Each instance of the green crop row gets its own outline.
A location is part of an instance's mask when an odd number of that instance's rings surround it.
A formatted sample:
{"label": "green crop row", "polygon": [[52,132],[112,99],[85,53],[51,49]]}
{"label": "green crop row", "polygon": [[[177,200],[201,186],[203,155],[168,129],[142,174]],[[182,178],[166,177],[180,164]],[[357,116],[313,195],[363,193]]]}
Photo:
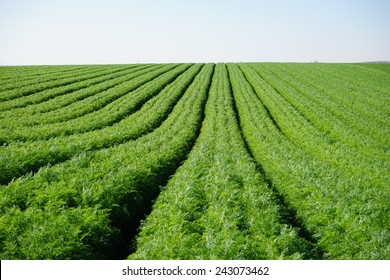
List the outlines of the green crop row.
{"label": "green crop row", "polygon": [[[378,147],[386,145],[390,149],[390,143],[387,136],[390,132],[388,128],[389,123],[384,114],[380,115],[380,110],[372,106],[368,106],[365,102],[358,102],[356,99],[357,94],[361,96],[367,91],[360,89],[359,93],[352,96],[347,95],[348,89],[344,89],[337,87],[335,88],[330,82],[326,80],[326,76],[318,78],[308,75],[308,78],[301,77],[287,76],[284,68],[277,70],[269,66],[268,69],[260,68],[259,70],[267,79],[271,79],[275,87],[282,88],[286,85],[292,93],[289,101],[293,104],[293,97],[302,95],[302,98],[307,99],[311,106],[305,106],[302,110],[308,108],[316,110],[317,106],[326,111],[335,118],[339,119],[341,123],[345,126],[358,138],[364,137],[366,142],[371,142]],[[272,70],[268,74],[264,73],[268,70]],[[281,89],[280,92],[283,93],[287,90]],[[388,126],[383,126],[386,122]]]}
{"label": "green crop row", "polygon": [[[42,75],[35,75],[32,77],[23,72],[18,75],[13,76],[14,79],[2,80],[0,87],[0,92],[7,91],[14,89],[18,89],[40,84],[40,88],[44,88],[44,85],[50,86],[52,81],[60,81],[67,78],[71,78],[86,73],[92,73],[96,71],[100,71],[104,68],[96,66],[95,68],[89,67],[75,67],[71,70],[65,71],[54,71],[54,73],[50,73],[49,71],[42,71],[36,70],[35,74],[40,73]],[[105,69],[115,69],[126,68],[123,66],[110,66]]]}
{"label": "green crop row", "polygon": [[[279,123],[280,119],[274,119],[268,110],[261,101],[265,93],[269,93],[269,89],[265,87],[257,72],[245,65],[239,65],[243,73],[238,72],[232,81],[241,85],[245,90],[233,90],[237,105],[241,126],[249,147],[255,159],[262,167],[266,175],[274,187],[284,199],[288,208],[296,212],[296,218],[299,224],[303,225],[311,239],[315,240],[319,249],[324,252],[324,257],[332,259],[387,259],[390,255],[390,233],[387,225],[390,223],[387,202],[390,197],[386,183],[386,175],[374,178],[355,177],[347,176],[344,170],[335,167],[302,149],[287,135],[280,130]],[[328,152],[318,148],[317,154]],[[312,146],[316,147],[317,143],[313,141]]]}
{"label": "green crop row", "polygon": [[84,72],[92,71],[95,69],[102,68],[101,66],[97,65],[87,67],[82,65],[67,65],[65,66],[52,66],[48,67],[42,66],[0,66],[0,91],[16,88],[20,86],[37,83],[37,82],[55,80],[59,78],[66,77],[69,73],[81,71],[80,72],[86,71]]}
{"label": "green crop row", "polygon": [[[383,153],[375,152],[381,155],[379,159],[372,153],[369,155],[363,155],[351,148],[343,142],[336,140],[316,127],[302,115],[301,111],[297,110],[292,104],[294,102],[289,102],[283,97],[287,94],[297,96],[299,95],[286,86],[281,81],[278,85],[279,91],[274,90],[271,85],[275,85],[278,81],[268,76],[265,70],[257,72],[266,77],[268,83],[264,80],[246,65],[242,65],[241,67],[247,75],[251,82],[263,90],[257,92],[259,97],[268,110],[283,133],[300,148],[303,149],[320,160],[332,164],[335,168],[339,168],[347,177],[353,178],[359,176],[366,178],[370,178],[367,183],[374,184],[378,186],[386,186],[390,181],[384,180],[383,173],[387,168],[388,164],[384,161]],[[302,102],[299,107],[308,107],[304,100]],[[316,124],[324,120],[324,118],[315,119]],[[366,147],[366,151],[372,151]],[[359,141],[363,142],[364,138]],[[325,126],[328,123],[324,122]],[[315,107],[310,108],[315,109]]]}
{"label": "green crop row", "polygon": [[206,65],[191,84],[162,125],[151,133],[140,138],[108,149],[83,154],[61,164],[41,169],[37,174],[19,178],[0,189],[0,239],[0,259],[66,259],[115,258],[123,254],[123,239],[128,240],[131,230],[136,228],[154,197],[159,193],[159,185],[163,185],[185,158],[198,135],[214,65]]}
{"label": "green crop row", "polygon": [[[390,123],[388,119],[389,114],[384,111],[386,111],[383,100],[383,94],[366,85],[348,81],[346,82],[342,80],[333,78],[330,74],[326,73],[323,74],[311,65],[307,65],[299,67],[287,64],[282,67],[279,65],[273,64],[269,69],[287,82],[292,86],[294,85],[300,91],[311,92],[315,101],[325,98],[335,105],[343,105],[342,111],[346,110],[348,113],[345,117],[353,115],[360,118],[364,115],[364,119],[377,122],[382,122],[388,126]],[[351,67],[346,69],[332,70],[340,77],[344,77],[347,73],[352,72],[356,73],[355,67]],[[372,95],[376,95],[374,99]]]}
{"label": "green crop row", "polygon": [[[69,111],[74,112],[79,106],[82,107],[84,102],[87,107],[88,103],[92,103],[105,98],[107,94],[104,92],[123,83],[158,69],[159,65],[155,69],[147,65],[143,67],[131,68],[122,72],[106,75],[96,78],[97,83],[84,88],[72,91],[66,94],[61,94],[57,96],[52,96],[50,99],[28,105],[27,106],[14,108],[6,111],[0,112],[0,118],[11,120],[11,122],[17,122],[28,125],[28,121],[30,120],[31,124],[38,123],[41,121],[47,121],[56,116],[56,112],[58,112],[62,115],[61,111]],[[6,127],[6,123],[1,125]],[[51,92],[55,92],[54,88]],[[45,116],[50,116],[46,118]]]}
{"label": "green crop row", "polygon": [[84,151],[88,151],[106,148],[137,138],[153,130],[167,117],[178,100],[200,70],[201,64],[196,64],[181,75],[173,82],[167,86],[157,95],[145,103],[140,110],[128,116],[111,126],[106,127],[102,129],[80,134],[52,138],[47,140],[35,141],[29,141],[22,143],[12,143],[6,146],[0,148],[0,168],[3,172],[0,175],[0,183],[4,184],[10,182],[12,178],[16,178],[29,172],[36,172],[39,168],[49,164],[55,164],[66,160]]}
{"label": "green crop row", "polygon": [[390,259],[390,175],[390,127],[390,65],[338,64],[222,63],[218,64],[182,64],[33,67],[0,67],[0,220],[0,259],[179,259]]}
{"label": "green crop row", "polygon": [[[390,102],[390,98],[388,88],[388,84],[390,81],[390,77],[383,72],[371,71],[369,69],[360,67],[355,64],[351,65],[337,64],[332,64],[328,65],[323,65],[319,67],[313,66],[303,70],[302,76],[307,76],[312,78],[312,81],[316,81],[317,86],[320,86],[325,83],[325,86],[320,87],[320,91],[324,91],[324,95],[329,91],[334,91],[338,98],[344,99],[352,105],[357,104],[366,105],[368,110],[372,109],[375,113],[384,114],[388,117],[390,113],[390,108],[386,105]],[[295,69],[295,71],[299,72],[299,66]]]}
{"label": "green crop row", "polygon": [[206,116],[197,142],[186,161],[169,181],[155,203],[151,214],[142,225],[137,242],[137,251],[129,258],[136,259],[277,259],[310,257],[309,243],[299,237],[297,231],[283,223],[277,200],[258,171],[246,148],[238,127],[235,115],[227,70],[225,64],[217,64],[205,111]]}
{"label": "green crop row", "polygon": [[80,133],[97,129],[114,124],[123,118],[139,109],[143,103],[155,95],[168,84],[187,69],[189,68],[190,64],[183,64],[170,70],[174,65],[163,66],[163,68],[141,76],[119,85],[106,92],[112,102],[109,103],[105,106],[101,107],[101,103],[95,102],[90,104],[89,113],[73,119],[58,123],[37,125],[30,127],[25,127],[6,129],[0,129],[0,141],[4,143],[10,143],[14,141],[19,141],[45,139],[63,135],[70,135],[76,133]]}
{"label": "green crop row", "polygon": [[[390,81],[389,75],[383,72],[371,71],[366,68],[359,67],[359,64],[331,64],[327,65],[325,64],[318,67],[316,67],[316,72],[322,76],[326,76],[328,80],[330,80],[334,86],[340,85],[345,89],[349,89],[349,94],[360,96],[361,98],[368,97],[365,99],[373,105],[379,105],[377,98],[379,96],[388,100],[389,102],[388,89],[388,84]],[[388,68],[388,65],[381,65]],[[361,89],[363,89],[364,94],[360,94],[362,93]]]}
{"label": "green crop row", "polygon": [[[118,73],[104,75],[78,82],[69,85],[56,87],[51,89],[38,92],[34,94],[4,102],[0,105],[4,105],[4,111],[0,113],[0,117],[27,117],[30,115],[42,113],[57,109],[89,96],[101,92],[96,90],[96,87],[103,91],[111,88],[121,83],[148,72],[150,70],[148,64],[144,67],[136,67],[123,70]],[[58,100],[65,99],[69,96],[69,101],[56,102]],[[76,99],[73,98],[76,94]],[[113,81],[109,79],[114,78]]]}
{"label": "green crop row", "polygon": [[88,69],[101,68],[100,65],[48,65],[44,66],[43,64],[39,66],[0,66],[0,81],[6,82],[7,81],[13,81],[18,82],[16,81],[34,78],[47,74],[48,76],[55,75],[62,73],[81,70],[83,69],[88,70]]}
{"label": "green crop row", "polygon": [[364,154],[370,157],[373,156],[383,157],[386,148],[381,145],[373,138],[355,129],[347,122],[337,114],[333,114],[332,111],[322,106],[324,102],[318,98],[314,98],[307,92],[298,91],[276,78],[265,69],[260,69],[256,66],[255,69],[266,82],[277,90],[280,95],[281,95],[315,126],[323,131],[332,141],[337,142],[339,141],[360,153]]}
{"label": "green crop row", "polygon": [[3,110],[7,110],[11,108],[24,106],[33,103],[33,100],[28,96],[33,95],[35,96],[37,92],[43,92],[47,94],[47,91],[51,92],[50,89],[57,88],[61,86],[65,94],[73,90],[88,86],[94,83],[90,81],[90,79],[98,77],[102,75],[124,70],[123,68],[115,69],[108,68],[110,69],[96,69],[96,71],[88,71],[84,74],[79,75],[77,72],[71,74],[71,77],[59,80],[57,80],[45,83],[39,83],[23,87],[5,91],[0,93],[0,101],[2,101],[0,109]]}

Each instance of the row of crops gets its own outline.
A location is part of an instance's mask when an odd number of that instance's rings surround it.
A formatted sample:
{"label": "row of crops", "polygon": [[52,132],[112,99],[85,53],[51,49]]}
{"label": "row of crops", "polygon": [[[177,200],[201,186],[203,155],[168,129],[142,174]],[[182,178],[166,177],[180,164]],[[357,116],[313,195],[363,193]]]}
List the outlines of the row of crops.
{"label": "row of crops", "polygon": [[210,63],[206,64],[166,64],[0,67],[0,259],[335,259],[390,259],[390,65],[352,64]]}

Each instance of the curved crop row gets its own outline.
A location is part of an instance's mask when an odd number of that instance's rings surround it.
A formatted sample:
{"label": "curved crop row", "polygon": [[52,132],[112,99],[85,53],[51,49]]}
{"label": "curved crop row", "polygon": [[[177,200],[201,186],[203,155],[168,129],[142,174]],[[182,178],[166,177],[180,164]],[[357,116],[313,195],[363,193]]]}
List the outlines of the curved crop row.
{"label": "curved crop row", "polygon": [[33,101],[31,100],[30,95],[35,94],[39,92],[43,92],[46,94],[51,89],[55,88],[62,87],[63,91],[70,92],[70,88],[74,90],[84,87],[94,83],[90,79],[98,77],[102,75],[124,70],[123,68],[115,69],[101,69],[97,68],[96,71],[88,71],[84,74],[80,75],[76,72],[77,73],[72,73],[71,77],[59,80],[52,81],[47,83],[39,83],[23,87],[5,91],[0,93],[0,110],[7,110],[15,107],[19,107],[26,106],[23,104],[32,104]]}
{"label": "curved crop row", "polygon": [[9,116],[6,117],[7,121],[3,126],[5,128],[20,128],[24,126],[28,126],[61,122],[82,116],[100,108],[119,98],[128,92],[115,89],[120,88],[125,84],[132,84],[134,89],[149,81],[158,75],[166,72],[174,67],[172,64],[166,67],[159,67],[150,69],[149,67],[140,69],[135,71],[130,71],[128,74],[107,80],[105,79],[100,83],[63,95],[57,97],[41,103],[22,108],[15,109],[7,112]]}
{"label": "curved crop row", "polygon": [[[157,72],[153,72],[113,88],[112,87],[113,95],[119,97],[102,108],[97,104],[92,103],[91,106],[96,110],[91,110],[92,112],[77,118],[58,123],[38,125],[30,127],[24,127],[9,129],[0,129],[0,141],[4,143],[10,143],[14,141],[19,141],[43,139],[47,139],[58,136],[90,131],[111,125],[128,115],[134,112],[140,108],[142,104],[155,95],[168,84],[178,77],[178,76],[191,66],[188,64],[183,64],[169,71],[166,68]],[[172,68],[171,65],[166,67]],[[94,106],[98,106],[96,109]]]}
{"label": "curved crop row", "polygon": [[[353,67],[345,69],[334,70],[330,73],[320,71],[311,65],[303,66],[286,64],[282,66],[273,64],[267,66],[268,69],[272,71],[291,85],[295,85],[297,89],[306,93],[311,92],[317,98],[326,98],[336,105],[339,103],[343,105],[343,110],[347,110],[349,115],[354,114],[358,117],[362,115],[366,118],[379,122],[386,122],[387,126],[390,123],[388,119],[390,113],[385,106],[386,103],[383,94],[377,92],[372,87],[354,82],[344,82],[331,76],[336,73],[338,77],[343,77],[346,73],[353,72],[359,72]],[[381,85],[387,82],[382,80]]]}
{"label": "curved crop row", "polygon": [[[23,97],[17,98],[0,103],[0,108],[1,114],[14,114],[15,112],[18,113],[18,110],[22,110],[26,107],[31,106],[38,105],[45,102],[60,96],[63,96],[75,91],[87,88],[96,84],[98,84],[107,80],[107,76],[97,75],[94,77],[86,78],[86,79],[61,86],[56,87],[56,86],[46,90],[35,92]],[[128,70],[132,71],[133,71],[133,67]],[[126,69],[119,71],[122,72],[128,69]],[[105,73],[109,75],[113,73]],[[138,67],[134,69],[135,71]],[[5,111],[4,113],[1,111]]]}
{"label": "curved crop row", "polygon": [[46,76],[42,79],[50,79],[60,75],[60,76],[69,72],[84,70],[88,71],[88,69],[101,68],[99,65],[90,66],[82,65],[65,65],[61,66],[0,66],[0,80],[2,85],[8,85],[17,84],[20,82],[37,79],[37,77]]}
{"label": "curved crop row", "polygon": [[[250,80],[250,73],[245,67],[241,67],[251,83],[250,85],[244,75],[238,70],[232,71],[233,92],[237,105],[241,126],[249,147],[255,159],[262,167],[273,185],[284,198],[287,205],[296,212],[297,219],[305,226],[309,234],[316,240],[319,247],[325,254],[325,258],[336,259],[388,259],[390,255],[390,232],[387,226],[390,223],[387,202],[390,198],[388,187],[384,184],[386,177],[382,176],[379,187],[375,179],[354,177],[346,177],[344,171],[334,167],[306,152],[298,147],[282,132],[271,117],[269,112],[259,99],[265,89],[255,80]],[[238,83],[242,89],[235,88],[234,83]]]}
{"label": "curved crop row", "polygon": [[132,114],[115,124],[102,129],[80,134],[52,138],[47,140],[37,141],[29,141],[22,143],[15,143],[0,148],[0,171],[0,183],[4,184],[10,182],[11,180],[29,172],[36,172],[39,168],[49,164],[55,164],[66,160],[82,152],[105,148],[137,138],[155,129],[167,116],[200,70],[202,64],[195,64],[173,82],[166,87],[157,95],[145,103],[140,110]]}
{"label": "curved crop row", "polygon": [[17,77],[27,77],[25,78],[41,75],[45,73],[51,74],[77,70],[83,68],[96,68],[101,65],[26,65],[24,66],[1,66],[1,75],[0,79],[17,79]]}
{"label": "curved crop row", "polygon": [[[390,65],[320,64],[229,63],[225,64],[176,64],[95,66],[0,67],[0,185],[0,255],[0,259],[176,259],[390,259],[390,178],[389,105]],[[25,97],[5,97],[7,92]],[[142,219],[138,240],[136,234]]]}
{"label": "curved crop row", "polygon": [[[271,78],[278,85],[286,84],[294,93],[292,97],[299,95],[303,95],[302,97],[312,104],[312,106],[306,106],[311,108],[321,107],[350,127],[357,131],[358,134],[362,134],[368,136],[377,142],[380,146],[387,143],[390,146],[387,136],[390,132],[387,128],[390,123],[388,119],[389,115],[382,112],[379,109],[369,105],[365,102],[359,102],[355,96],[364,96],[368,90],[361,89],[357,90],[353,97],[346,94],[349,90],[338,86],[334,86],[327,80],[328,76],[326,75],[321,76],[317,74],[316,78],[307,74],[307,78],[295,75],[291,76],[283,69],[268,66],[266,69],[271,71],[267,78]],[[385,101],[378,96],[376,99],[378,102]],[[299,72],[293,68],[294,73]]]}
{"label": "curved crop row", "polygon": [[[353,95],[357,93],[357,96],[359,96],[360,89],[364,89],[365,93],[362,98],[366,97],[366,99],[371,105],[375,104],[379,106],[380,102],[375,99],[379,96],[388,100],[389,102],[388,89],[387,85],[390,81],[390,76],[383,72],[371,71],[368,69],[360,67],[356,64],[334,64],[326,64],[317,66],[316,72],[321,75],[326,75],[333,85],[340,85],[345,89],[349,89],[349,94]],[[388,68],[388,65],[381,65],[383,66]]]}
{"label": "curved crop row", "polygon": [[[105,91],[143,75],[149,75],[154,71],[158,71],[163,67],[159,65],[155,66],[146,65],[134,68],[131,68],[120,73],[106,75],[102,77],[97,78],[97,83],[68,93],[55,96],[47,100],[22,107],[14,108],[11,110],[0,112],[0,117],[8,119],[12,122],[25,123],[29,121],[33,124],[40,121],[49,121],[59,113],[63,117],[67,115],[66,111],[72,112],[72,114],[76,114],[75,111],[82,111],[77,114],[82,114],[85,112],[79,107],[88,107],[88,104],[105,100],[110,98],[110,94],[106,94]],[[42,97],[37,94],[37,96],[32,96],[32,98],[40,99]]]}
{"label": "curved crop row", "polygon": [[[353,178],[359,176],[366,178],[370,178],[370,183],[374,182],[379,186],[383,186],[390,182],[383,181],[383,173],[388,167],[388,162],[384,161],[383,149],[381,152],[366,148],[365,152],[372,152],[367,155],[362,155],[347,145],[340,141],[336,141],[313,125],[293,106],[283,97],[284,93],[290,90],[288,87],[283,87],[283,83],[279,83],[281,90],[277,92],[252,70],[244,65],[240,65],[251,84],[257,88],[261,87],[262,91],[258,91],[258,95],[263,103],[267,108],[279,127],[296,145],[320,160],[325,161],[340,169],[347,177]],[[276,83],[272,78],[267,77],[272,84]],[[317,118],[316,122],[324,121],[324,118]],[[262,76],[268,75],[261,72]],[[375,156],[374,152],[379,155]],[[306,105],[303,102],[302,106]],[[363,143],[364,137],[361,141]]]}
{"label": "curved crop row", "polygon": [[139,139],[104,150],[84,154],[62,164],[41,169],[37,174],[17,179],[0,190],[0,225],[1,259],[61,259],[116,258],[123,248],[123,238],[129,243],[130,230],[138,225],[152,199],[159,192],[159,185],[163,184],[186,156],[198,134],[213,68],[213,65],[206,65],[188,88],[169,116],[159,128]]}
{"label": "curved crop row", "polygon": [[276,78],[265,68],[258,65],[255,69],[263,79],[271,85],[291,104],[292,104],[303,114],[317,127],[324,131],[324,133],[329,135],[334,141],[340,141],[352,148],[370,156],[372,154],[382,157],[388,148],[382,144],[386,142],[388,143],[386,135],[381,137],[383,138],[379,141],[373,137],[362,132],[350,125],[355,120],[351,119],[348,121],[343,118],[340,112],[335,109],[329,104],[322,100],[327,98],[314,97],[308,91],[304,92],[296,90],[291,86]]}
{"label": "curved crop row", "polygon": [[37,69],[35,73],[40,73],[42,74],[30,77],[25,73],[23,72],[18,75],[14,75],[13,78],[6,81],[2,81],[0,87],[0,92],[7,91],[14,89],[18,89],[40,84],[41,89],[45,84],[50,86],[52,82],[56,81],[60,81],[67,78],[71,78],[86,73],[92,73],[96,71],[102,70],[102,68],[110,69],[114,70],[115,69],[125,68],[125,66],[113,66],[101,67],[97,66],[93,67],[75,67],[71,70],[65,71],[58,71],[50,72],[46,70],[41,71]]}
{"label": "curved crop row", "polygon": [[275,197],[262,178],[250,156],[247,152],[236,121],[226,66],[222,64],[217,64],[210,91],[200,136],[186,161],[169,181],[155,203],[152,211],[142,226],[137,242],[137,251],[129,257],[135,259],[263,259],[300,258],[304,257],[309,246],[305,240],[300,239],[296,231],[283,223]]}

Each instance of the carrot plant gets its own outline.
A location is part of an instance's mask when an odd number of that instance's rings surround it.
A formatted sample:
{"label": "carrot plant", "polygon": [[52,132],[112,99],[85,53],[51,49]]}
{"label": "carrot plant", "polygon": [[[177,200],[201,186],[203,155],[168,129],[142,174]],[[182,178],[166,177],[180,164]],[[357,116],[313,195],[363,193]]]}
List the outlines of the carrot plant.
{"label": "carrot plant", "polygon": [[[389,148],[390,143],[387,136],[390,132],[386,125],[383,115],[379,120],[365,116],[362,107],[357,105],[354,97],[350,96],[344,105],[341,100],[343,95],[341,90],[332,91],[332,85],[327,81],[311,78],[311,82],[305,82],[305,79],[299,79],[286,77],[282,71],[275,73],[274,67],[269,66],[265,68],[261,65],[257,65],[256,69],[260,72],[264,79],[270,84],[293,106],[299,107],[300,114],[311,114],[310,120],[332,137],[356,148],[360,148],[364,152],[370,148],[371,152],[376,152],[382,155],[385,150]],[[363,106],[374,115],[372,111],[373,106]],[[308,87],[314,81],[316,87]],[[381,110],[376,109],[375,112],[381,113]],[[355,93],[354,96],[363,95]],[[317,117],[312,115],[317,114]]]}
{"label": "carrot plant", "polygon": [[[35,103],[41,100],[46,100],[53,96],[67,93],[85,87],[93,83],[94,80],[98,80],[101,75],[118,71],[122,69],[99,69],[99,68],[93,71],[88,71],[85,74],[81,73],[77,76],[77,72],[73,73],[72,77],[67,78],[56,81],[57,80],[46,83],[29,84],[23,87],[19,87],[9,90],[0,93],[0,101],[2,101],[0,108],[3,110],[8,110],[14,108],[20,107]],[[61,90],[57,89],[61,86]]]}
{"label": "carrot plant", "polygon": [[139,137],[155,129],[169,114],[173,107],[183,94],[201,68],[202,64],[196,64],[190,68],[173,82],[168,85],[158,94],[145,103],[138,111],[126,117],[113,125],[101,129],[74,135],[54,137],[47,140],[29,141],[22,143],[12,143],[4,147],[0,147],[2,155],[0,159],[0,166],[3,172],[0,176],[0,182],[5,183],[11,180],[29,172],[36,172],[39,168],[49,164],[55,164],[66,160],[82,152],[96,150],[113,146]]}
{"label": "carrot plant", "polygon": [[9,143],[15,141],[46,139],[62,135],[67,135],[94,130],[111,125],[119,120],[132,113],[141,107],[143,103],[150,99],[187,69],[191,65],[187,64],[183,64],[171,70],[172,65],[167,65],[161,69],[146,74],[119,85],[106,92],[109,98],[103,98],[104,103],[96,102],[89,104],[92,108],[90,113],[66,121],[50,124],[45,124],[28,127],[13,128],[7,129],[6,128],[0,129],[1,134],[0,139],[4,143]]}
{"label": "carrot plant", "polygon": [[[388,209],[384,203],[383,197],[390,196],[385,183],[386,177],[376,177],[371,183],[369,178],[361,178],[350,176],[342,169],[336,168],[329,163],[299,147],[299,143],[292,141],[288,134],[284,133],[279,124],[280,119],[274,119],[270,112],[261,101],[261,97],[267,89],[256,76],[256,72],[252,71],[246,65],[240,65],[243,73],[237,70],[232,81],[241,85],[245,90],[233,90],[242,128],[249,147],[256,161],[261,165],[269,179],[284,199],[288,207],[296,212],[296,217],[300,224],[304,225],[311,239],[315,241],[319,249],[324,252],[324,257],[334,259],[353,259],[364,258],[375,259],[388,258],[390,252],[389,241],[390,236],[388,228],[389,220]],[[382,248],[379,250],[372,250],[372,248]],[[324,152],[318,149],[318,153]]]}
{"label": "carrot plant", "polygon": [[[66,65],[68,66],[34,67],[29,66],[21,67],[9,67],[15,71],[8,75],[3,71],[1,71],[0,80],[0,92],[7,91],[14,89],[40,84],[42,90],[42,84],[50,85],[54,81],[60,81],[64,79],[73,77],[87,73],[92,73],[98,70],[102,70],[103,68],[115,71],[117,68],[119,71],[129,68],[125,65],[112,65],[103,67],[99,66],[92,66],[84,67],[80,65],[76,66]],[[27,69],[31,69],[31,75],[28,75],[29,70]],[[136,65],[132,65],[129,67],[136,67]]]}
{"label": "carrot plant", "polygon": [[[76,90],[63,95],[54,96],[48,100],[0,112],[0,118],[5,118],[11,122],[3,122],[1,125],[5,127],[14,126],[16,122],[20,125],[25,126],[43,123],[51,123],[76,117],[88,113],[89,103],[96,102],[102,102],[102,99],[108,99],[106,91],[122,83],[135,78],[140,75],[152,71],[153,67],[149,65],[138,67],[134,67],[110,74],[104,75],[98,78],[98,83],[94,84],[93,82],[87,87]],[[82,112],[80,107],[86,108]]]}
{"label": "carrot plant", "polygon": [[0,67],[0,214],[0,259],[169,259],[390,259],[389,167],[390,65],[298,63],[248,63],[188,64],[42,66]]}
{"label": "carrot plant", "polygon": [[[320,129],[301,113],[306,111],[304,108],[300,112],[295,106],[300,106],[294,101],[294,106],[284,97],[289,91],[288,95],[300,95],[293,90],[282,83],[279,83],[279,91],[274,89],[270,84],[274,84],[275,80],[271,80],[268,84],[260,75],[268,75],[265,70],[258,75],[243,65],[242,67],[248,78],[256,88],[262,87],[257,92],[259,97],[270,113],[281,130],[299,147],[305,150],[321,160],[328,162],[338,168],[348,176],[355,176],[370,177],[370,181],[365,184],[385,185],[386,181],[383,176],[383,172],[386,168],[385,153],[383,148],[381,152],[365,147],[366,152],[362,154],[359,150],[352,148],[344,142]],[[316,123],[321,122],[326,126],[325,118],[321,118],[317,117]],[[308,105],[302,99],[302,106]],[[336,123],[330,124],[334,127]]]}
{"label": "carrot plant", "polygon": [[159,193],[159,186],[164,184],[185,158],[198,134],[214,65],[206,65],[188,88],[167,119],[153,132],[133,141],[95,152],[81,154],[69,161],[50,167],[42,168],[37,174],[18,178],[0,190],[0,237],[1,247],[0,258],[5,259],[47,259],[119,258],[127,249],[123,245],[126,240],[130,244],[129,238],[148,208],[152,199]]}
{"label": "carrot plant", "polygon": [[283,222],[275,196],[265,182],[247,151],[236,120],[227,70],[225,64],[217,64],[205,112],[206,117],[203,123],[201,133],[187,160],[179,169],[168,183],[154,205],[151,215],[143,223],[137,242],[137,251],[129,258],[134,259],[268,259],[312,257],[309,242],[299,237],[295,229]]}

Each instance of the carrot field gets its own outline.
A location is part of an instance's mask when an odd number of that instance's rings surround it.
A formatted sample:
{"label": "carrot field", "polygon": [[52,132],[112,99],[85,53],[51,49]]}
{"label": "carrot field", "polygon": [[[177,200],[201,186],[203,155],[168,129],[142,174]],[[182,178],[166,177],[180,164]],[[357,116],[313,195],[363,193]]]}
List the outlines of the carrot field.
{"label": "carrot field", "polygon": [[166,64],[30,66],[2,66],[0,72],[0,259],[295,259],[390,259],[390,64],[302,63],[172,63]]}

